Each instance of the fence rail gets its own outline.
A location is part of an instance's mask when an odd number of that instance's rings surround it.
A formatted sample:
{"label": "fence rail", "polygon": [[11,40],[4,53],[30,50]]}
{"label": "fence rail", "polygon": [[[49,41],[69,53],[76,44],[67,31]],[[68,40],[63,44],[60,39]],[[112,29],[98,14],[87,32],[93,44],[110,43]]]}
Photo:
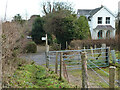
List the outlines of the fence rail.
{"label": "fence rail", "polygon": [[[47,57],[48,57],[47,59],[49,63],[45,63],[50,65],[46,65],[50,67],[49,68],[53,69],[57,74],[59,70],[60,79],[62,79],[62,76],[66,78],[69,82],[69,76],[67,72],[70,70],[81,70],[85,67],[89,70],[93,71],[93,73],[94,73],[99,77],[101,81],[105,82],[106,85],[111,88],[110,84],[111,85],[114,87],[119,85],[120,86],[119,80],[115,80],[114,83],[112,79],[116,78],[115,77],[114,75],[109,72],[107,72],[103,69],[101,68],[106,67],[110,66],[109,65],[110,53],[110,48],[108,47],[104,48],[98,48],[92,49],[94,48],[89,49],[73,50],[54,51],[48,51]],[[82,74],[84,70],[85,71],[86,77],[82,76],[82,77],[86,79],[83,80],[82,81],[82,85],[84,88],[88,87],[88,83],[87,85],[86,81],[89,81],[87,80],[91,78],[85,78],[87,77],[91,77],[87,75],[87,71],[85,68],[82,72]],[[85,54],[87,59],[86,62],[86,66],[83,66],[83,61],[82,61],[83,59],[82,54],[83,52],[87,53]],[[100,72],[105,73],[106,77],[102,75],[96,71],[96,68],[100,70]],[[109,68],[109,71],[113,69]],[[110,78],[113,77],[115,78]],[[107,80],[106,78],[107,76]],[[116,86],[113,86],[114,85]]]}
{"label": "fence rail", "polygon": [[[108,48],[97,48],[93,49],[89,49],[75,50],[71,50],[57,51],[49,51],[48,54],[49,62],[50,66],[51,66],[55,65],[56,53],[58,53],[58,57],[57,55],[58,59],[58,62],[60,62],[60,54],[62,51],[63,55],[63,60],[68,67],[69,65],[69,69],[71,65],[71,69],[73,66],[75,70],[75,65],[79,65],[77,64],[81,65],[81,52],[87,52],[87,54],[86,54],[88,59],[92,61],[93,63],[97,64],[102,67],[110,66],[109,65],[109,58],[108,60],[109,57],[108,52],[109,54],[108,50],[106,53],[106,50],[110,49]],[[91,63],[90,65],[92,65]]]}

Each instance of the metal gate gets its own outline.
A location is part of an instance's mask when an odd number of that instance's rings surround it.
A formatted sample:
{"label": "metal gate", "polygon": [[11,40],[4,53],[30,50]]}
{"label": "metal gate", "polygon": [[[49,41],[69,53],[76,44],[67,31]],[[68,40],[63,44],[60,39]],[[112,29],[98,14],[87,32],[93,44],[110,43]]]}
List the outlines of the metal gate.
{"label": "metal gate", "polygon": [[65,63],[67,70],[77,69],[81,69],[81,52],[86,52],[87,58],[87,64],[93,68],[95,68],[95,65],[93,65],[93,63],[95,64],[100,67],[105,67],[109,66],[109,48],[98,48],[94,49],[87,49],[75,50],[71,50],[55,51],[50,51],[48,52],[48,56],[49,68],[54,69],[55,69],[56,59],[57,59],[58,66],[58,70],[59,70],[60,64],[60,53],[64,54],[62,56],[64,64]]}

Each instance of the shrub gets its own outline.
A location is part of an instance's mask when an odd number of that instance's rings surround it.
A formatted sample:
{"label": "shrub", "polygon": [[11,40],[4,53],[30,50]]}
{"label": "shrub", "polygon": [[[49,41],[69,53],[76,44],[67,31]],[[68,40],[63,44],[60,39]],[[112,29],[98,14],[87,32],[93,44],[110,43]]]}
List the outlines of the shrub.
{"label": "shrub", "polygon": [[78,46],[81,50],[83,47],[90,48],[90,46],[94,47],[96,45],[97,48],[100,48],[104,42],[108,48],[109,47],[112,49],[118,50],[118,38],[114,38],[116,39],[108,39],[94,40],[73,40],[70,44],[71,47],[75,49],[78,49]]}
{"label": "shrub", "polygon": [[54,42],[51,46],[50,50],[61,50],[61,48],[60,44],[55,43]]}
{"label": "shrub", "polygon": [[36,53],[37,51],[37,44],[36,46],[35,42],[28,42],[28,44],[26,46],[24,51],[27,53]]}

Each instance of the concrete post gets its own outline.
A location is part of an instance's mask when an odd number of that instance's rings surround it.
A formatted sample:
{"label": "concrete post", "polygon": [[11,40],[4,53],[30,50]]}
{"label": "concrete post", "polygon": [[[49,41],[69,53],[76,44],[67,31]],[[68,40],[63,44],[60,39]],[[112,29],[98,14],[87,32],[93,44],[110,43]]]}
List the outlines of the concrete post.
{"label": "concrete post", "polygon": [[106,60],[106,44],[102,44],[101,53],[103,61],[104,60]]}
{"label": "concrete post", "polygon": [[113,60],[113,64],[117,63],[116,62],[115,50],[111,50],[112,60]]}
{"label": "concrete post", "polygon": [[109,88],[113,89],[114,87],[115,89],[115,71],[116,67],[112,66],[110,66],[109,69]]}

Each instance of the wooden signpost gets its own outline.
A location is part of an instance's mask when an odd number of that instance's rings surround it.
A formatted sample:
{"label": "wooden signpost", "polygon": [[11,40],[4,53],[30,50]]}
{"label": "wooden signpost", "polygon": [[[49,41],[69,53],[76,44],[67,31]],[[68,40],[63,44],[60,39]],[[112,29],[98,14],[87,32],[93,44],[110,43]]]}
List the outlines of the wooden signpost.
{"label": "wooden signpost", "polygon": [[45,54],[46,58],[46,67],[49,68],[49,56],[48,58],[49,47],[48,42],[47,35],[46,33],[46,37],[41,37],[43,38],[41,39],[46,41],[46,50]]}

